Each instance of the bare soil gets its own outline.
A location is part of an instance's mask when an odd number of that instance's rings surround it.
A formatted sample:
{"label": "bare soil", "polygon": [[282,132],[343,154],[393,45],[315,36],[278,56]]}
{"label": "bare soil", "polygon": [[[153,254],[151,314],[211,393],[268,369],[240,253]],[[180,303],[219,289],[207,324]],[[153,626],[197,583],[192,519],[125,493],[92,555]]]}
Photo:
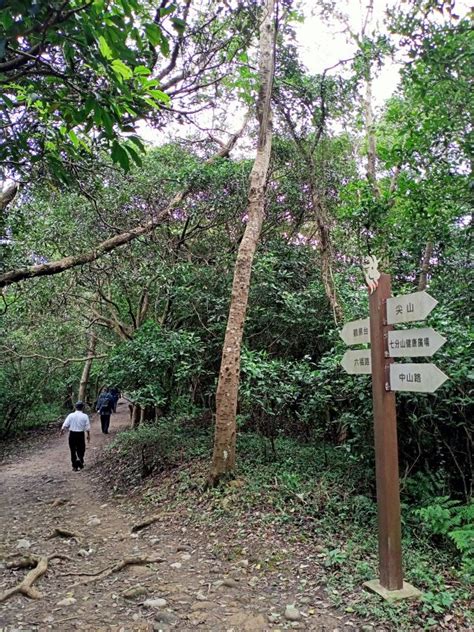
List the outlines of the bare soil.
{"label": "bare soil", "polygon": [[[17,593],[0,604],[0,631],[53,630],[64,631],[78,629],[87,631],[204,630],[211,632],[251,632],[296,629],[314,631],[381,630],[335,610],[327,601],[315,571],[317,554],[311,560],[306,549],[292,549],[285,540],[285,534],[273,531],[254,533],[241,524],[229,531],[217,524],[213,527],[194,519],[189,507],[158,507],[159,520],[135,533],[132,528],[147,516],[147,506],[135,498],[117,498],[108,482],[104,491],[100,460],[104,450],[115,434],[129,426],[127,402],[122,401],[111,421],[111,433],[103,436],[97,416],[93,418],[90,444],[86,453],[86,468],[80,473],[71,470],[66,436],[43,436],[27,450],[21,448],[0,466],[0,594],[22,581],[30,569],[11,569],[7,563],[13,559],[30,555],[47,556],[58,554],[63,558],[49,560],[47,571],[33,583],[42,596],[34,600]],[[125,565],[121,570],[112,570],[120,561],[146,557],[157,562]],[[288,605],[294,605],[294,622],[284,615]],[[62,536],[54,529],[73,532],[75,537]],[[98,574],[108,569],[114,571],[107,575]],[[158,512],[155,506],[149,513]]]}

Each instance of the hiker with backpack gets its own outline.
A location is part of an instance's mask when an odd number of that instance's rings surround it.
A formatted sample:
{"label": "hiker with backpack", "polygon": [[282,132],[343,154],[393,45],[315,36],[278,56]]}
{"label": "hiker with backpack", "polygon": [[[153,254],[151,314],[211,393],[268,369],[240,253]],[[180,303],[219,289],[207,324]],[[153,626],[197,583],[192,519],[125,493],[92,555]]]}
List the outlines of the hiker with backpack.
{"label": "hiker with backpack", "polygon": [[112,397],[113,401],[113,412],[116,413],[117,411],[117,404],[120,397],[120,389],[115,386],[114,386],[110,388],[110,393]]}
{"label": "hiker with backpack", "polygon": [[103,390],[98,399],[96,409],[100,416],[102,433],[108,434],[109,430],[110,421],[110,417],[114,406],[113,397],[110,392],[106,386]]}

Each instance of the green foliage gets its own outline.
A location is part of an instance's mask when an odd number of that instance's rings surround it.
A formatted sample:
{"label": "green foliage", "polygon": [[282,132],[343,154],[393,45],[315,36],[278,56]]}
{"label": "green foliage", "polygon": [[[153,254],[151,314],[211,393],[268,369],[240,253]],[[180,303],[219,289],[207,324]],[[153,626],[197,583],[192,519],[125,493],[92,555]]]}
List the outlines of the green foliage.
{"label": "green foliage", "polygon": [[135,402],[141,405],[151,404],[158,407],[166,414],[175,409],[182,396],[190,402],[193,379],[200,373],[204,349],[201,341],[195,333],[182,330],[175,332],[166,330],[150,320],[137,330],[131,340],[118,346],[109,358],[105,374],[108,382],[116,384]]}
{"label": "green foliage", "polygon": [[[135,0],[95,1],[85,4],[77,0],[70,0],[59,7],[53,2],[23,0],[3,3],[0,12],[0,81],[3,95],[0,99],[0,121],[3,127],[11,127],[11,132],[0,145],[0,161],[5,169],[26,170],[26,166],[40,161],[42,170],[49,168],[58,179],[68,179],[67,160],[87,159],[102,146],[111,149],[112,159],[127,170],[131,161],[141,162],[135,150],[142,145],[135,133],[135,122],[169,102],[169,97],[160,90],[160,81],[149,77],[159,54],[166,57],[169,53],[168,36],[162,26],[164,20],[177,19],[164,16],[177,11],[176,5],[172,5],[154,19],[152,6]],[[128,135],[129,143],[118,140],[122,134]]]}
{"label": "green foliage", "polygon": [[462,559],[464,570],[474,576],[474,503],[462,506],[459,501],[451,499],[447,496],[435,498],[435,502],[425,507],[415,510],[415,514],[419,517],[422,523],[429,533],[438,536],[444,536],[453,542],[460,554]]}

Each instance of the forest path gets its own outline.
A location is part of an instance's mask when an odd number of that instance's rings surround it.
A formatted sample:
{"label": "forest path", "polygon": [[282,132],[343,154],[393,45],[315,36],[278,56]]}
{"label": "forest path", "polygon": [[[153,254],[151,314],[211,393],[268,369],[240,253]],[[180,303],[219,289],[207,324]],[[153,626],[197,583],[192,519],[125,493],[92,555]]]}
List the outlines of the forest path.
{"label": "forest path", "polygon": [[[31,630],[143,631],[162,630],[203,630],[215,632],[252,632],[293,629],[327,631],[371,629],[333,610],[325,600],[322,589],[313,582],[300,578],[298,568],[308,567],[306,558],[292,559],[292,564],[277,563],[275,569],[259,572],[260,566],[248,560],[216,555],[216,549],[227,550],[239,543],[224,534],[193,527],[187,519],[186,508],[173,512],[164,512],[161,520],[137,533],[132,533],[132,526],[143,518],[143,510],[135,502],[104,495],[103,485],[96,484],[101,468],[93,466],[112,437],[129,425],[128,408],[123,400],[111,421],[111,435],[102,435],[96,414],[92,420],[91,443],[86,452],[86,468],[81,472],[71,472],[67,437],[51,436],[0,466],[0,593],[21,582],[29,570],[8,569],[5,562],[13,556],[62,554],[70,559],[50,559],[47,571],[33,585],[43,594],[39,600],[16,594],[0,604],[0,630],[15,632]],[[119,561],[139,556],[164,560],[144,565],[131,565],[88,584],[73,586],[77,582],[95,578],[90,574],[110,568]],[[76,533],[78,537],[49,537],[58,526]],[[267,545],[279,556],[282,544],[270,537]],[[244,551],[248,537],[241,544]]]}

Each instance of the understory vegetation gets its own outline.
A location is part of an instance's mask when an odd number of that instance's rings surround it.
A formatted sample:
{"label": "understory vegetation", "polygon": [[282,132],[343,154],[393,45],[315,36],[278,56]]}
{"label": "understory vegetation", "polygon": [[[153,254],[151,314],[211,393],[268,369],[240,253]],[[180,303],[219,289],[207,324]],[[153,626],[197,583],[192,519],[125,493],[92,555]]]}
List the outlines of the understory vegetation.
{"label": "understory vegetation", "polygon": [[[218,488],[205,490],[207,461],[212,442],[211,432],[187,417],[163,419],[158,423],[120,434],[108,451],[104,466],[108,476],[106,482],[118,495],[138,489],[148,512],[177,509],[188,511],[193,521],[202,523],[212,530],[245,528],[260,531],[263,544],[269,532],[278,533],[287,543],[289,556],[293,546],[318,551],[318,574],[331,602],[348,613],[356,613],[367,619],[389,623],[394,629],[437,628],[442,623],[462,627],[472,625],[472,584],[474,565],[472,543],[473,505],[466,506],[443,495],[445,490],[442,476],[432,478],[420,474],[402,479],[402,539],[405,579],[424,592],[421,601],[396,604],[382,604],[360,589],[363,583],[377,576],[377,509],[373,474],[360,459],[349,458],[345,446],[332,446],[324,442],[309,442],[282,436],[276,439],[273,449],[268,439],[251,432],[239,434],[239,465],[234,478]],[[279,558],[268,537],[268,556],[260,561],[263,571]],[[226,551],[227,556],[240,556],[237,548]]]}
{"label": "understory vegetation", "polygon": [[[80,397],[91,413],[103,387],[116,386],[131,406],[131,428],[117,437],[108,454],[114,490],[142,489],[148,502],[197,507],[196,519],[224,525],[236,520],[286,529],[291,542],[319,547],[327,594],[336,605],[405,630],[468,626],[469,592],[474,573],[473,437],[472,230],[472,101],[473,41],[470,14],[460,14],[453,1],[387,2],[387,12],[377,18],[369,1],[358,24],[335,2],[315,2],[317,22],[345,34],[352,47],[351,56],[317,72],[307,70],[298,39],[305,8],[290,0],[181,2],[73,1],[8,3],[0,8],[0,148],[0,440],[7,442],[62,418]],[[361,267],[367,256],[378,257],[380,271],[391,275],[393,296],[425,290],[439,302],[425,321],[396,325],[403,329],[431,327],[447,340],[433,357],[396,358],[397,362],[432,362],[450,378],[433,393],[399,392],[396,396],[405,579],[424,592],[419,604],[383,605],[358,589],[377,574],[377,516],[371,376],[347,374],[340,362],[348,348],[339,335],[345,323],[368,317],[368,294]],[[401,80],[383,102],[373,97],[378,78],[388,63],[398,63]]]}

